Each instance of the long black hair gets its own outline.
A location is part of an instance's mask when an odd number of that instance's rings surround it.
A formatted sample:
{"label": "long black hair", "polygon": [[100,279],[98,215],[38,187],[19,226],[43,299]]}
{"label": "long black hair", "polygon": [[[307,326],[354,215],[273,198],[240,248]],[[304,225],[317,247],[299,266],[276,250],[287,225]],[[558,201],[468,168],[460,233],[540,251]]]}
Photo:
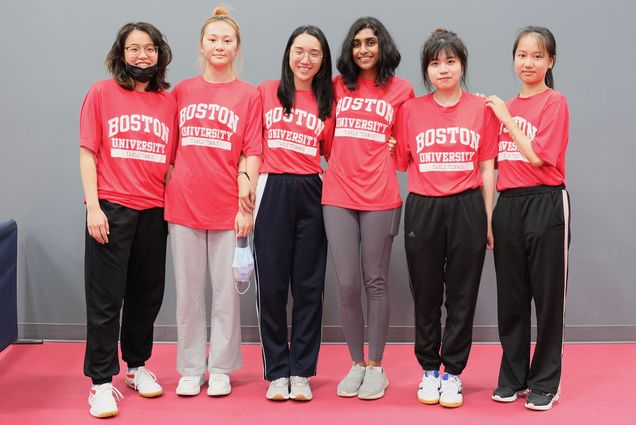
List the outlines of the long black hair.
{"label": "long black hair", "polygon": [[433,89],[428,73],[428,66],[432,61],[437,60],[439,54],[443,52],[448,56],[453,56],[458,59],[462,67],[461,84],[466,88],[466,79],[468,63],[468,53],[464,44],[455,32],[449,31],[443,28],[438,28],[433,32],[425,42],[421,52],[421,70],[424,83],[429,91]]}
{"label": "long black hair", "polygon": [[317,74],[313,77],[312,84],[312,91],[318,103],[319,118],[324,121],[331,113],[334,96],[331,79],[332,71],[331,54],[327,39],[322,31],[318,27],[311,25],[304,25],[295,29],[290,36],[285,49],[282,62],[282,69],[280,82],[277,93],[277,96],[283,107],[286,114],[290,114],[295,101],[295,91],[294,76],[289,64],[290,62],[290,51],[293,43],[298,36],[305,33],[314,37],[319,41],[323,55],[320,69]]}
{"label": "long black hair", "polygon": [[354,39],[356,34],[363,29],[370,28],[378,39],[380,56],[377,65],[375,86],[379,86],[388,83],[391,78],[395,75],[395,71],[401,60],[401,56],[394,41],[385,26],[377,19],[373,17],[361,17],[354,22],[350,28],[348,33],[343,41],[340,55],[337,61],[337,68],[341,75],[346,86],[351,90],[355,90],[360,70],[353,60],[352,53]]}
{"label": "long black hair", "polygon": [[147,92],[166,90],[171,86],[166,80],[167,67],[172,59],[172,53],[171,49],[162,33],[152,24],[145,22],[137,22],[135,23],[128,23],[121,27],[118,32],[115,40],[105,60],[105,64],[108,71],[116,82],[122,87],[128,90],[133,90],[136,84],[135,80],[127,74],[124,53],[125,43],[126,39],[131,32],[135,30],[142,31],[149,35],[158,50],[157,66],[158,70],[154,77],[150,80],[146,89]]}
{"label": "long black hair", "polygon": [[[527,26],[520,29],[517,34],[512,51],[513,60],[514,60],[517,48],[520,41],[523,36],[531,34],[537,35],[536,36],[539,46],[553,61],[553,68],[556,63],[556,43],[555,38],[551,31],[545,27],[535,26]],[[552,68],[549,68],[545,76],[545,83],[549,88],[554,89],[554,80]]]}

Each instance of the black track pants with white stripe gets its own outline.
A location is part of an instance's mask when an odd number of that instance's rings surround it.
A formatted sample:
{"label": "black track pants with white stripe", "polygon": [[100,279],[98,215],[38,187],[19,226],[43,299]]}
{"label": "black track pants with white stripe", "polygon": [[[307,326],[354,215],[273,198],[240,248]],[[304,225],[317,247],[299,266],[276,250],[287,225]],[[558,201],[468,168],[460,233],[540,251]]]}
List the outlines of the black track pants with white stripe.
{"label": "black track pants with white stripe", "polygon": [[[264,378],[271,381],[282,377],[297,376],[309,377],[315,375],[321,337],[322,309],[327,251],[327,242],[324,228],[321,203],[322,181],[318,175],[268,174],[256,217],[254,239],[257,279],[257,302],[264,363]],[[293,307],[291,317],[292,333],[288,344],[287,317],[287,300],[290,287],[293,300]]]}
{"label": "black track pants with white stripe", "polygon": [[[493,215],[493,229],[495,240],[494,256],[497,280],[499,334],[503,350],[498,385],[518,390],[526,388],[556,394],[561,378],[566,289],[568,266],[568,251],[570,239],[570,213],[568,193],[561,187],[536,186],[502,191]],[[534,298],[537,317],[537,341],[533,357],[530,362],[531,302]]]}

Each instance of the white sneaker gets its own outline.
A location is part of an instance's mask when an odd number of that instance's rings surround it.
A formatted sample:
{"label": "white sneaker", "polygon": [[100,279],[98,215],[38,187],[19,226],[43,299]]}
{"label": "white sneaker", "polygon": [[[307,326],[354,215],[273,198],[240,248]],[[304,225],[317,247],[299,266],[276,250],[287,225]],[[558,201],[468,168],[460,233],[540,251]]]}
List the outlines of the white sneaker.
{"label": "white sneaker", "polygon": [[117,401],[125,397],[116,389],[112,386],[112,382],[99,385],[94,385],[92,386],[89,394],[88,401],[90,408],[89,413],[90,411],[91,416],[98,418],[104,418],[114,416],[118,414],[118,410]]}
{"label": "white sneaker", "polygon": [[426,370],[423,375],[417,394],[418,401],[424,404],[430,405],[437,404],[440,398],[440,376],[438,370]]}
{"label": "white sneaker", "polygon": [[291,385],[290,383],[291,389],[289,395],[290,399],[298,401],[310,401],[313,397],[311,389],[309,382],[309,378],[305,377],[295,376],[291,376],[290,379]]}
{"label": "white sneaker", "polygon": [[459,407],[463,404],[462,383],[459,376],[445,373],[441,380],[441,386],[439,402],[440,405],[451,408]]}
{"label": "white sneaker", "polygon": [[366,371],[366,367],[357,364],[353,364],[353,365],[348,373],[339,383],[337,387],[337,395],[341,397],[354,397],[358,395],[361,386],[364,380],[365,375]]}
{"label": "white sneaker", "polygon": [[270,382],[266,395],[267,400],[272,400],[281,401],[290,399],[289,388],[289,378],[283,377]]}
{"label": "white sneaker", "polygon": [[228,374],[222,373],[210,373],[207,392],[208,396],[221,396],[230,394],[232,390],[230,382],[230,378]]}
{"label": "white sneaker", "polygon": [[143,366],[131,369],[130,369],[126,375],[125,380],[127,386],[135,390],[143,397],[150,398],[159,396],[163,394],[163,390],[154,374]]}
{"label": "white sneaker", "polygon": [[203,374],[198,376],[184,376],[180,378],[178,385],[176,389],[176,394],[183,396],[190,396],[199,395],[201,386],[205,383],[205,378]]}

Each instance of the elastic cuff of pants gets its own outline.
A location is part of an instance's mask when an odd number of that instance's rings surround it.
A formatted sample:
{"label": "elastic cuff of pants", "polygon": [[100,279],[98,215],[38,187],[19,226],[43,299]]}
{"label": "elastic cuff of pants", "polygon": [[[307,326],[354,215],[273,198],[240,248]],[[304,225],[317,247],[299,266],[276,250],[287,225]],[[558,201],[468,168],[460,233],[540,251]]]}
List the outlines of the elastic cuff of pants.
{"label": "elastic cuff of pants", "polygon": [[92,378],[92,384],[95,385],[101,385],[107,383],[111,383],[112,381],[112,377],[107,377],[109,378],[104,378],[98,379]]}
{"label": "elastic cuff of pants", "polygon": [[129,369],[136,368],[145,366],[145,362],[141,361],[143,362],[133,362],[127,363],[128,370]]}

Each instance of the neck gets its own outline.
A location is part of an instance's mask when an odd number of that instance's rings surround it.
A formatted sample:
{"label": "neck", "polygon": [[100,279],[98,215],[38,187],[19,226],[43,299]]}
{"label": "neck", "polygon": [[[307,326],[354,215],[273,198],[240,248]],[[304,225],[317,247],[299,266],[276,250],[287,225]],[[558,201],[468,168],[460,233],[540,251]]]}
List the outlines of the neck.
{"label": "neck", "polygon": [[207,82],[216,83],[223,83],[233,81],[236,77],[233,72],[231,65],[223,68],[216,68],[208,65],[207,64],[203,73],[203,77]]}
{"label": "neck", "polygon": [[305,80],[301,81],[294,77],[294,85],[296,90],[300,90],[307,91],[312,89],[312,84],[313,80]]}
{"label": "neck", "polygon": [[377,76],[376,69],[374,68],[370,69],[361,70],[359,75],[364,78],[367,79],[371,80],[375,80]]}
{"label": "neck", "polygon": [[541,82],[531,85],[524,84],[520,93],[520,97],[524,98],[526,97],[530,97],[543,92],[544,91],[548,89],[548,87],[545,83],[545,81],[541,81]]}
{"label": "neck", "polygon": [[450,90],[441,91],[436,89],[433,93],[433,97],[436,102],[440,105],[446,107],[452,106],[458,103],[460,99],[462,94],[462,90],[458,87]]}
{"label": "neck", "polygon": [[136,81],[135,82],[135,86],[134,90],[137,91],[141,92],[145,92],[147,87],[149,83],[148,82],[144,83],[143,83]]}

